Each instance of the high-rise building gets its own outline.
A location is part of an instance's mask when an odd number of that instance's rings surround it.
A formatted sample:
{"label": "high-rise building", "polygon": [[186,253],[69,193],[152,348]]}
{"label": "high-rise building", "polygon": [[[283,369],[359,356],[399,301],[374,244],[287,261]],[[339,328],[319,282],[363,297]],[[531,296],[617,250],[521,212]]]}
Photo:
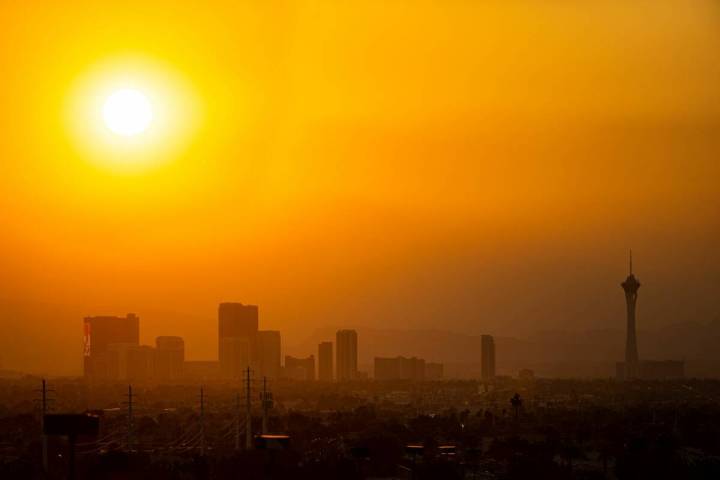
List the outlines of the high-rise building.
{"label": "high-rise building", "polygon": [[630,252],[629,271],[629,275],[621,285],[625,293],[627,313],[627,324],[625,356],[625,378],[629,379],[638,378],[640,365],[637,345],[636,328],[636,320],[635,313],[636,309],[637,293],[640,286],[641,285],[634,275],[632,266],[632,252]]}
{"label": "high-rise building", "polygon": [[336,377],[338,381],[345,381],[357,379],[358,344],[357,333],[355,330],[339,330],[336,334]]}
{"label": "high-rise building", "polygon": [[301,380],[315,380],[315,359],[313,355],[311,355],[305,358],[298,358],[290,356],[285,356],[285,377],[290,379]]}
{"label": "high-rise building", "polygon": [[256,370],[257,364],[257,350],[256,346],[258,327],[258,307],[254,305],[244,305],[240,303],[220,303],[218,313],[218,351],[221,373],[226,378],[241,378],[243,370],[248,367]]}
{"label": "high-rise building", "polygon": [[84,375],[89,378],[114,378],[112,371],[112,355],[109,350],[110,344],[120,344],[139,345],[139,317],[131,313],[125,317],[105,316],[86,317],[83,322],[84,344],[83,354],[84,358]]}
{"label": "high-rise building", "polygon": [[133,382],[146,382],[155,379],[155,355],[156,351],[153,347],[146,345],[138,345],[127,348],[127,354],[126,380]]}
{"label": "high-rise building", "polygon": [[227,337],[222,339],[221,346],[224,356],[222,361],[220,362],[221,374],[223,378],[237,379],[242,378],[247,368],[255,371],[255,365],[252,360],[253,356],[253,347],[251,339],[244,337]]}
{"label": "high-rise building", "polygon": [[281,363],[281,337],[279,331],[258,331],[257,341],[259,364],[259,369],[260,377],[266,377],[269,379],[276,379],[280,377]]}
{"label": "high-rise building", "polygon": [[425,360],[414,357],[410,358],[401,357],[389,358],[384,358],[376,357],[374,360],[374,378],[377,380],[424,380],[425,376]]}
{"label": "high-rise building", "polygon": [[495,377],[496,359],[494,338],[490,335],[481,335],[481,376],[483,380],[489,380]]}
{"label": "high-rise building", "polygon": [[156,338],[156,345],[155,376],[158,382],[171,382],[176,381],[183,376],[183,370],[185,359],[185,348],[184,341],[181,337],[175,336],[160,336]]}
{"label": "high-rise building", "polygon": [[[124,381],[128,379],[128,353],[131,348],[139,347],[136,343],[113,343],[107,346],[107,351],[96,359],[95,364],[95,369],[96,373],[95,378],[102,378],[106,380],[122,380]],[[98,374],[97,372],[103,372]]]}
{"label": "high-rise building", "polygon": [[321,381],[333,381],[333,346],[332,342],[321,342],[318,347],[318,379]]}

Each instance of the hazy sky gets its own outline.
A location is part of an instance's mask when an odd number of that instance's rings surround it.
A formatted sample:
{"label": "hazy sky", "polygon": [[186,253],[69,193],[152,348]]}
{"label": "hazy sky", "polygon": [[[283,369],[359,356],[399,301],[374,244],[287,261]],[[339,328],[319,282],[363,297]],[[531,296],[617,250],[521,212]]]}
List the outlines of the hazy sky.
{"label": "hazy sky", "polygon": [[[332,325],[449,329],[462,332],[516,335],[553,328],[623,328],[623,296],[619,284],[627,273],[627,250],[633,247],[640,281],[639,329],[692,320],[708,321],[719,316],[720,259],[720,3],[713,1],[573,1],[153,2],[3,2],[0,8],[0,283],[3,365],[10,367],[61,365],[64,372],[80,366],[81,315],[139,313],[143,342],[163,333],[185,335],[191,359],[215,356],[217,302],[231,299],[260,305],[262,328],[280,328],[292,342],[314,327]],[[109,138],[91,113],[94,96],[126,77],[155,95],[166,111],[154,137],[129,147]],[[63,361],[38,359],[29,349],[31,341],[47,347]]]}

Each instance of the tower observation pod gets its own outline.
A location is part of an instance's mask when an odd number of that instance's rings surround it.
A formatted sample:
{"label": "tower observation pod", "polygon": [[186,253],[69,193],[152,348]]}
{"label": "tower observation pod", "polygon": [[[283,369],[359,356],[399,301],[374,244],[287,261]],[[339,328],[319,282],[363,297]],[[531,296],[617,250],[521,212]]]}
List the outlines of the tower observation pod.
{"label": "tower observation pod", "polygon": [[627,329],[625,359],[625,375],[627,379],[638,378],[639,374],[639,361],[636,332],[636,308],[637,294],[638,290],[641,285],[633,273],[632,251],[631,250],[629,264],[629,275],[621,285],[625,293],[627,310]]}

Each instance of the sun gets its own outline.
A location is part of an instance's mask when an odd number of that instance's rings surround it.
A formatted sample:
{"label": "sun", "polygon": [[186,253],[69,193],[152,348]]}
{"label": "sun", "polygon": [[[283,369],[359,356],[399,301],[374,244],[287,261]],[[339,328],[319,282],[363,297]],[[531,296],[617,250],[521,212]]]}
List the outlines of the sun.
{"label": "sun", "polygon": [[185,71],[178,70],[176,66],[145,56],[128,54],[101,60],[79,73],[70,86],[63,109],[64,123],[78,160],[85,161],[116,174],[139,174],[185,158],[183,153],[200,141],[198,134],[204,121],[205,109],[200,92]]}
{"label": "sun", "polygon": [[132,136],[140,134],[146,131],[150,126],[153,120],[153,111],[151,103],[145,95],[139,90],[125,88],[115,91],[107,97],[104,103],[102,111],[104,121],[107,128],[116,134],[123,136]]}

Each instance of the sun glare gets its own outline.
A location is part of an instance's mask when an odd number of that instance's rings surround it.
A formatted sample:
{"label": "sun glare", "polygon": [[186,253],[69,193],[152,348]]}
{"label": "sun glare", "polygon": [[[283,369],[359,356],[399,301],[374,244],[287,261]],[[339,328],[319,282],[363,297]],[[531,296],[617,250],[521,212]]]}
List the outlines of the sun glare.
{"label": "sun glare", "polygon": [[185,75],[168,64],[145,57],[131,55],[103,60],[93,65],[76,77],[66,98],[65,118],[74,144],[81,158],[117,173],[139,173],[179,158],[184,150],[197,140],[195,134],[202,118],[200,99],[194,86]]}
{"label": "sun glare", "polygon": [[151,123],[153,118],[153,114],[151,104],[145,95],[138,90],[130,89],[122,89],[112,93],[107,99],[103,106],[103,118],[106,125],[111,131],[119,135],[130,136],[139,134],[147,130]]}

